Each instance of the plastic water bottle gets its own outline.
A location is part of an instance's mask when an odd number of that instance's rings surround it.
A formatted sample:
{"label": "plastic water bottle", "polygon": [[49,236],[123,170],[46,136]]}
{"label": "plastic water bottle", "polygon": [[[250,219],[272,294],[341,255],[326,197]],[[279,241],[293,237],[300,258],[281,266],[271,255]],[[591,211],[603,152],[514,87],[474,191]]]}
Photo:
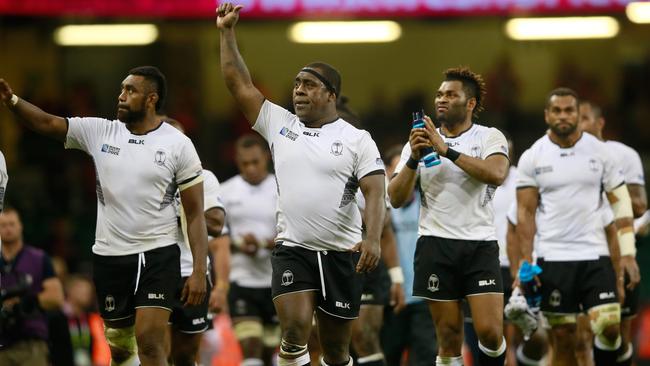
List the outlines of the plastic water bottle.
{"label": "plastic water bottle", "polygon": [[[428,147],[421,149],[421,161],[424,162],[425,167],[431,167],[439,165],[441,162],[439,156],[432,147]],[[417,112],[413,112],[413,121],[412,128],[425,128],[424,115],[424,110]]]}
{"label": "plastic water bottle", "polygon": [[524,260],[519,270],[519,280],[529,307],[535,313],[539,311],[541,302],[541,290],[534,277],[538,275],[543,271],[538,265],[533,265]]}

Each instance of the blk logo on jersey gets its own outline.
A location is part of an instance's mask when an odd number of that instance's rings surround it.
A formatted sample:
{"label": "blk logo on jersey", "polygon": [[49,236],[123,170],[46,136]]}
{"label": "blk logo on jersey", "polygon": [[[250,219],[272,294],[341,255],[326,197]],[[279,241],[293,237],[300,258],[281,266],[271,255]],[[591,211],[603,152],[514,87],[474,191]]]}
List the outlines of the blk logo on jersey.
{"label": "blk logo on jersey", "polygon": [[293,141],[295,141],[299,136],[298,134],[290,130],[286,127],[282,127],[282,128],[279,133],[284,136]]}
{"label": "blk logo on jersey", "polygon": [[129,139],[128,142],[129,144],[144,145],[144,139]]}
{"label": "blk logo on jersey", "polygon": [[309,136],[312,137],[319,137],[320,133],[318,132],[303,131],[303,135]]}
{"label": "blk logo on jersey", "polygon": [[106,153],[115,155],[119,155],[120,149],[119,147],[112,146],[108,144],[103,144],[101,150],[101,151]]}
{"label": "blk logo on jersey", "polygon": [[115,300],[113,296],[111,295],[107,295],[105,298],[105,311],[107,312],[111,312],[115,310]]}
{"label": "blk logo on jersey", "polygon": [[331,151],[329,152],[335,156],[341,156],[343,151],[343,145],[341,141],[337,140],[338,141],[333,142],[331,146]]}
{"label": "blk logo on jersey", "polygon": [[160,150],[159,150],[155,152],[154,162],[158,165],[160,166],[164,165],[164,164],[166,160],[166,154],[164,151]]}

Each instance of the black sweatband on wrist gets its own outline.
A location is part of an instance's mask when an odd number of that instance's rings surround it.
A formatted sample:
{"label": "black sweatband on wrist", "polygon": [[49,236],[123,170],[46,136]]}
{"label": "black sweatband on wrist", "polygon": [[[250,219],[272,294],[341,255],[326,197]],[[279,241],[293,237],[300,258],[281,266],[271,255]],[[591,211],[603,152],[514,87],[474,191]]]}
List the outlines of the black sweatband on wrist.
{"label": "black sweatband on wrist", "polygon": [[418,161],[414,159],[411,157],[410,156],[405,165],[409,168],[413,170],[416,170],[418,165]]}
{"label": "black sweatband on wrist", "polygon": [[460,157],[460,153],[455,150],[451,148],[448,148],[446,154],[446,158],[447,158],[453,162],[454,162]]}

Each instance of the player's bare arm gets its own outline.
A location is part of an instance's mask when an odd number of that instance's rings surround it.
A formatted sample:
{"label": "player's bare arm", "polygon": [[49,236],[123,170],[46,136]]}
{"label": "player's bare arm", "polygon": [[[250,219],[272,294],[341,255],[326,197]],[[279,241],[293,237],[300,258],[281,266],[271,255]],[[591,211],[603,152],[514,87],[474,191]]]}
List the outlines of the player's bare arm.
{"label": "player's bare arm", "polygon": [[[506,155],[494,154],[484,159],[475,158],[461,153],[459,157],[453,162],[459,167],[472,177],[483,183],[500,186],[506,178],[509,170],[510,163]],[[438,153],[443,156],[447,157],[448,148],[443,139],[437,131],[430,117],[425,116],[425,125],[427,134],[431,144]]]}
{"label": "player's bare arm", "polygon": [[381,250],[381,257],[385,264],[389,272],[391,278],[390,299],[390,305],[392,306],[395,313],[399,312],[406,306],[403,285],[404,278],[402,270],[400,266],[399,257],[397,249],[397,243],[389,212],[387,211],[385,216],[383,228],[381,236],[380,246]]}
{"label": "player's bare arm", "polygon": [[208,236],[209,235],[213,237],[216,237],[220,235],[224,225],[225,217],[225,212],[223,209],[214,207],[210,209],[205,212],[205,218]]}
{"label": "player's bare arm", "polygon": [[68,127],[65,119],[45,112],[38,107],[14,95],[13,91],[9,84],[4,79],[0,79],[0,98],[9,109],[29,128],[40,134],[47,136],[62,142],[65,140]]}
{"label": "player's bare arm", "polygon": [[193,271],[186,282],[181,295],[181,300],[185,301],[185,305],[197,305],[201,303],[206,295],[206,285],[205,276],[207,269],[206,260],[197,260],[207,258],[207,232],[203,206],[204,202],[203,183],[200,182],[180,190],[181,202],[186,216],[187,224],[187,232],[193,260]]}
{"label": "player's bare arm", "polygon": [[515,242],[518,247],[521,256],[520,261],[526,260],[532,264],[533,241],[536,230],[535,217],[539,202],[538,201],[538,189],[534,187],[517,188],[517,224],[516,228],[517,238]]}
{"label": "player's bare arm", "polygon": [[231,3],[226,2],[219,5],[217,9],[217,16],[216,25],[220,32],[220,50],[221,70],[227,87],[237,102],[240,109],[252,126],[256,121],[265,98],[259,90],[253,85],[250,73],[238,49],[236,37],[234,28],[239,18],[239,13],[243,6],[239,5],[235,6]]}
{"label": "player's bare arm", "polygon": [[212,239],[209,243],[209,248],[215,262],[213,268],[214,268],[215,284],[210,295],[209,306],[212,311],[219,312],[227,312],[227,298],[229,289],[230,263],[230,258],[231,254],[230,247],[230,235],[223,235]]}
{"label": "player's bare arm", "polygon": [[634,289],[640,281],[640,272],[635,258],[636,252],[636,246],[634,232],[632,201],[627,186],[623,184],[606,193],[613,211],[618,232],[618,236],[621,258],[620,262],[625,274],[629,275],[630,281],[627,288]]}
{"label": "player's bare arm", "polygon": [[362,178],[359,183],[366,203],[363,220],[366,226],[366,238],[352,248],[351,251],[360,251],[361,255],[356,267],[357,272],[367,272],[375,268],[378,264],[380,253],[380,238],[384,221],[385,209],[385,176],[382,174],[373,174]]}
{"label": "player's bare arm", "polygon": [[616,224],[613,222],[605,227],[605,230],[610,258],[616,277],[617,291],[620,303],[623,304],[625,299],[624,282],[624,274],[622,268],[621,269],[620,252]]}
{"label": "player's bare arm", "polygon": [[417,176],[417,164],[421,157],[420,151],[424,148],[431,147],[425,129],[412,129],[409,136],[409,142],[411,149],[411,155],[410,157],[415,165],[415,168],[410,164],[405,165],[400,172],[391,178],[388,187],[388,193],[391,205],[397,209],[409,201],[412,196]]}
{"label": "player's bare arm", "polygon": [[632,202],[632,206],[634,218],[638,218],[642,216],[646,212],[647,208],[647,195],[645,190],[645,186],[638,184],[628,184],[628,189]]}
{"label": "player's bare arm", "polygon": [[512,278],[517,278],[518,268],[516,264],[520,263],[521,257],[521,249],[518,243],[517,244],[518,238],[516,231],[516,226],[514,225],[508,220],[507,224],[506,241],[506,251],[509,263],[511,264],[509,268]]}

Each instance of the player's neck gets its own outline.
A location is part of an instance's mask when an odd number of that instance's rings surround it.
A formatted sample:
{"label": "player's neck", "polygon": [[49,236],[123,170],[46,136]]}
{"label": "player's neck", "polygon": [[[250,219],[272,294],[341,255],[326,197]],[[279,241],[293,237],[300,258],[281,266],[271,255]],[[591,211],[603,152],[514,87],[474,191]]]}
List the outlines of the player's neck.
{"label": "player's neck", "polygon": [[472,124],[471,118],[458,123],[454,123],[442,122],[441,127],[443,134],[447,137],[454,137],[458,136],[466,131],[471,128]]}
{"label": "player's neck", "polygon": [[162,122],[161,120],[154,115],[147,115],[141,120],[132,122],[126,124],[126,128],[133,134],[138,135],[144,135],[158,128]]}
{"label": "player's neck", "polygon": [[551,131],[548,132],[548,135],[551,141],[562,148],[568,148],[574,146],[581,137],[583,132],[577,130],[566,136],[561,136],[556,134]]}
{"label": "player's neck", "polygon": [[23,243],[21,239],[11,242],[3,242],[2,245],[2,256],[4,259],[9,261],[14,259],[23,246]]}

